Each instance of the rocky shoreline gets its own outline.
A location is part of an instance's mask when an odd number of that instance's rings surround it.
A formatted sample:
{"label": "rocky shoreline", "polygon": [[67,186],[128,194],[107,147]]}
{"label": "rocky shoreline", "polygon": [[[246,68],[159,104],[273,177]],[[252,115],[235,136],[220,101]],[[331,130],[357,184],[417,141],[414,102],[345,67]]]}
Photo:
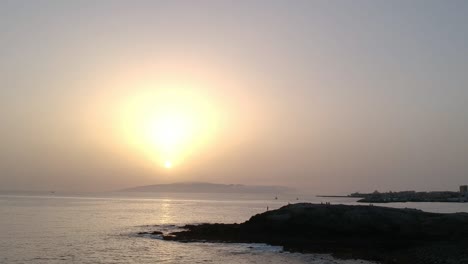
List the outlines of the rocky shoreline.
{"label": "rocky shoreline", "polygon": [[285,250],[294,252],[329,253],[336,257],[346,259],[362,259],[376,261],[383,263],[410,263],[415,264],[450,263],[457,264],[468,263],[468,213],[447,214],[431,213],[413,209],[400,209],[372,206],[360,206],[299,203],[285,206],[279,209],[255,215],[245,222],[240,224],[212,224],[190,225],[184,226],[185,230],[163,235],[164,240],[184,242],[260,243],[283,246]]}

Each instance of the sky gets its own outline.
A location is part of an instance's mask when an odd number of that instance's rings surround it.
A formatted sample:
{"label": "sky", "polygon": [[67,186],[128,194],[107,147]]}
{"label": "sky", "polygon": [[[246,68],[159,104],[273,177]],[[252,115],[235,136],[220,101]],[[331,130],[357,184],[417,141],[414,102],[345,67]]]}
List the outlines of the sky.
{"label": "sky", "polygon": [[464,1],[213,1],[5,1],[0,2],[0,190],[108,191],[139,185],[188,181],[292,186],[311,193],[347,193],[356,191],[441,190],[457,190],[459,185],[468,183],[468,2]]}

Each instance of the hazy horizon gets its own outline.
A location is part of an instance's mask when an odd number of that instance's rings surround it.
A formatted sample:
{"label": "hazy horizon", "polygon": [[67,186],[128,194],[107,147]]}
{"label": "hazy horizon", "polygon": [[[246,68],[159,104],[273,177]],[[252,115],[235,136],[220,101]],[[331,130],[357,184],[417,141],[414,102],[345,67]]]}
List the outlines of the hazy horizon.
{"label": "hazy horizon", "polygon": [[[306,187],[295,187],[283,185],[253,184],[246,184],[230,182],[200,182],[184,181],[182,182],[173,182],[138,185],[127,186],[115,189],[87,190],[74,190],[32,189],[0,189],[0,193],[9,194],[47,194],[72,195],[77,194],[82,195],[91,194],[89,195],[109,194],[123,192],[128,192],[128,190],[156,186],[160,187],[169,186],[189,185],[193,184],[231,186],[239,186],[256,188],[257,187],[272,187],[285,188],[288,190],[279,192],[275,191],[260,192],[257,194],[263,194],[267,193],[272,195],[286,193],[290,195],[305,195],[309,196],[334,195],[345,196],[355,192],[360,193],[370,193],[377,191],[384,193],[388,192],[411,191],[422,192],[426,191],[433,192],[446,191],[459,192],[459,186],[456,186],[450,189],[429,189],[425,190],[405,188],[399,189],[383,189],[354,191],[348,190],[333,192],[335,191],[326,192],[318,190],[310,190]],[[159,193],[178,193],[183,191],[173,191],[169,190],[161,190],[137,191],[138,192],[142,192],[158,194]],[[210,190],[208,185],[206,191],[207,193],[218,193],[217,189]],[[201,192],[195,188],[187,192],[187,194]],[[240,192],[232,191],[231,194],[239,193],[240,194],[245,192]]]}
{"label": "hazy horizon", "polygon": [[250,1],[246,2],[224,1],[0,1],[0,85],[0,190],[108,191],[144,185],[178,182],[201,182],[288,186],[316,193],[338,193],[411,190],[457,190],[459,185],[468,184],[468,2],[464,1]]}

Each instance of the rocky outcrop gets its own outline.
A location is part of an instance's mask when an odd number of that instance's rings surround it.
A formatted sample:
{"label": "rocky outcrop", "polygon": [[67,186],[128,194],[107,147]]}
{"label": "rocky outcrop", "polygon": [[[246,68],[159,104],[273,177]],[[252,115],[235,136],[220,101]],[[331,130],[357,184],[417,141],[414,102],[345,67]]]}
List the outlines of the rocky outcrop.
{"label": "rocky outcrop", "polygon": [[379,261],[385,263],[468,263],[468,213],[446,214],[430,213],[412,209],[399,209],[371,206],[327,205],[302,203],[285,206],[277,210],[270,211],[253,216],[246,222],[239,224],[212,224],[190,225],[185,226],[185,231],[176,232],[163,236],[164,239],[185,242],[199,241],[222,242],[264,243],[283,246],[285,250],[303,252],[331,253],[337,257],[346,258],[356,258]]}

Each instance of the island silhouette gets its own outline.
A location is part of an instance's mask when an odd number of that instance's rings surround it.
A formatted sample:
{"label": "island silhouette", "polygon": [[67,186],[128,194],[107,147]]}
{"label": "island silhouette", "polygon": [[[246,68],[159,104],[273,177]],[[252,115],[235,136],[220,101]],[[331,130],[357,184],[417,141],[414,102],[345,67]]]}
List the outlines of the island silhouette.
{"label": "island silhouette", "polygon": [[293,192],[295,190],[293,188],[282,186],[249,185],[237,184],[220,184],[204,182],[179,182],[181,183],[160,184],[141,186],[123,189],[121,192],[162,192],[185,193],[268,193],[277,194],[289,192]]}

